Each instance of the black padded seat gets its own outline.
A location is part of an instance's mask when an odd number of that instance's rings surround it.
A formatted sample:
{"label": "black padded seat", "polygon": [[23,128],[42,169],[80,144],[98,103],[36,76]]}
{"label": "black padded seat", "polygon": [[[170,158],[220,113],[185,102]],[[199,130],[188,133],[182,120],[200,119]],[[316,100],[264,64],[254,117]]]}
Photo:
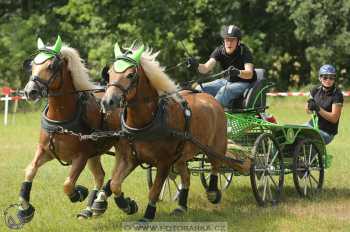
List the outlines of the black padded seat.
{"label": "black padded seat", "polygon": [[266,105],[266,95],[267,91],[271,85],[272,84],[269,84],[264,74],[265,70],[263,69],[255,69],[256,75],[257,75],[257,79],[255,82],[251,83],[249,87],[248,87],[240,97],[232,100],[230,106],[229,111],[235,112],[254,111],[259,111],[259,112],[263,111],[267,108]]}

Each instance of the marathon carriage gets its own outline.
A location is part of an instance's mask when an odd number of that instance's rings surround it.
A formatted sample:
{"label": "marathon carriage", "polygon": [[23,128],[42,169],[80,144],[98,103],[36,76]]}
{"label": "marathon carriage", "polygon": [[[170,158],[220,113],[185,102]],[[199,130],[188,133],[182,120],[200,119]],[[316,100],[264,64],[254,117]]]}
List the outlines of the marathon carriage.
{"label": "marathon carriage", "polygon": [[[227,189],[231,183],[234,175],[249,175],[254,196],[257,202],[261,206],[265,206],[270,204],[274,205],[279,202],[282,192],[285,174],[293,174],[293,179],[296,190],[303,197],[311,197],[322,189],[324,177],[324,169],[330,167],[330,156],[327,154],[325,145],[316,127],[312,128],[302,125],[280,125],[273,122],[269,122],[265,117],[266,103],[266,95],[267,91],[273,84],[268,82],[264,75],[264,70],[260,69],[256,69],[257,75],[257,81],[253,83],[251,87],[244,92],[243,96],[239,99],[235,99],[232,103],[232,107],[226,111],[228,123],[227,133],[228,137],[228,150],[242,160],[249,158],[253,158],[253,163],[248,174],[241,174],[232,168],[222,167],[219,177],[219,186],[221,190]],[[208,174],[210,170],[210,165],[207,161],[206,155],[200,154],[188,163],[192,175],[199,175],[202,185],[206,190],[208,187]],[[160,199],[168,198],[175,199],[177,196],[177,192],[180,188],[177,177],[176,170],[173,170],[167,179],[163,187]],[[147,174],[148,183],[151,187],[155,169],[149,168]],[[312,120],[316,120],[315,114]],[[318,125],[315,121],[314,125]]]}

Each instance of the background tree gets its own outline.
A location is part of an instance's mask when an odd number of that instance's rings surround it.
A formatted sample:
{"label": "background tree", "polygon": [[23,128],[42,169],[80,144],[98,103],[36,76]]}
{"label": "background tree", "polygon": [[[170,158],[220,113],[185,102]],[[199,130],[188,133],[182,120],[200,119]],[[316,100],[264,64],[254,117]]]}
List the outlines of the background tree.
{"label": "background tree", "polygon": [[[202,62],[206,61],[213,50],[222,40],[219,33],[222,25],[234,23],[243,29],[243,42],[253,50],[255,66],[266,69],[269,78],[275,82],[277,90],[286,90],[290,88],[298,88],[316,81],[318,67],[324,63],[333,63],[343,77],[347,76],[350,49],[349,34],[350,0],[243,0],[239,1],[221,0],[187,0],[169,1],[155,0],[151,1],[139,0],[103,0],[99,1],[87,0],[20,0],[16,1],[4,0],[0,3],[0,79],[0,86],[8,85],[14,88],[23,88],[28,78],[21,70],[22,61],[35,52],[37,37],[41,37],[46,42],[53,42],[59,33],[64,41],[79,51],[91,70],[91,76],[97,80],[104,65],[113,61],[113,46],[116,41],[126,46],[137,38],[156,50],[160,50],[159,59],[164,66],[171,67],[186,60],[186,56],[195,56]],[[169,71],[169,75],[180,82],[194,78],[194,74],[190,73],[183,67]],[[346,84],[347,78],[342,78],[339,83]]]}

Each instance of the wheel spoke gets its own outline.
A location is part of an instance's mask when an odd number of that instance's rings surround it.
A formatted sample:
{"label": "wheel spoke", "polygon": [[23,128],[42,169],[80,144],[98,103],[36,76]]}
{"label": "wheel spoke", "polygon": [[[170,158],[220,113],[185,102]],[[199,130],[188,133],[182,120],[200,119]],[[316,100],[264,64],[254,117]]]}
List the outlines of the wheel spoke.
{"label": "wheel spoke", "polygon": [[310,173],[310,176],[316,184],[317,187],[319,184],[318,180]]}
{"label": "wheel spoke", "polygon": [[267,182],[268,194],[270,197],[268,200],[272,201],[273,198],[271,188],[270,182],[268,177],[265,178],[267,178]]}
{"label": "wheel spoke", "polygon": [[306,157],[306,146],[305,143],[302,147],[303,151],[302,150],[303,157]]}
{"label": "wheel spoke", "polygon": [[171,184],[169,178],[167,178],[167,183],[168,189],[169,199],[173,199],[172,198]]}
{"label": "wheel spoke", "polygon": [[277,184],[270,173],[268,173],[268,175],[271,180],[273,184],[276,188],[277,189],[278,189],[278,185]]}
{"label": "wheel spoke", "polygon": [[256,163],[260,165],[258,165],[259,168],[263,168],[265,166],[264,163],[264,156],[262,157],[256,157],[256,161],[259,161]]}
{"label": "wheel spoke", "polygon": [[223,174],[222,175],[226,182],[224,183],[229,183],[232,178],[232,176],[230,173],[227,177],[226,174],[225,173]]}
{"label": "wheel spoke", "polygon": [[279,152],[277,149],[276,152],[269,165],[272,165],[277,157],[278,157]]}
{"label": "wheel spoke", "polygon": [[219,175],[219,184],[221,190],[222,188],[222,180],[221,176],[223,175]]}
{"label": "wheel spoke", "polygon": [[177,182],[176,179],[172,179],[174,180],[171,180],[175,186],[177,190],[180,190],[180,186]]}
{"label": "wheel spoke", "polygon": [[266,158],[266,162],[265,162],[267,166],[269,163],[270,154],[272,142],[271,140],[268,140],[268,149],[266,154],[265,152]]}
{"label": "wheel spoke", "polygon": [[265,141],[266,140],[263,140],[261,141],[262,145],[262,151],[265,157],[266,152]]}
{"label": "wheel spoke", "polygon": [[[257,189],[261,188],[260,187],[260,183],[264,181],[265,173],[265,171],[263,171],[261,176],[260,177],[260,181],[258,178],[257,181]],[[257,176],[255,177],[257,178]]]}
{"label": "wheel spoke", "polygon": [[267,179],[264,175],[264,179],[263,194],[263,201],[265,201],[266,193],[267,183]]}
{"label": "wheel spoke", "polygon": [[306,171],[303,177],[304,185],[304,194],[306,197],[307,193],[307,173]]}
{"label": "wheel spoke", "polygon": [[315,153],[315,154],[311,160],[309,165],[311,166],[315,160],[317,157],[318,159],[318,153]]}
{"label": "wheel spoke", "polygon": [[163,198],[164,200],[165,190],[167,186],[166,187],[168,179],[168,177],[163,184],[160,195],[160,197],[158,197],[162,200]]}
{"label": "wheel spoke", "polygon": [[310,165],[311,158],[312,154],[312,152],[313,148],[312,150],[313,147],[311,143],[310,145],[308,159],[308,165]]}

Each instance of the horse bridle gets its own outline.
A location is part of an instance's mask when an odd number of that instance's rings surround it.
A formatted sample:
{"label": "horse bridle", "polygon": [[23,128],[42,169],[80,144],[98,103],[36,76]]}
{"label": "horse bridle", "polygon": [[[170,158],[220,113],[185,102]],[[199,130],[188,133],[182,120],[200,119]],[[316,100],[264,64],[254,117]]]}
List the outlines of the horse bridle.
{"label": "horse bridle", "polygon": [[132,59],[124,55],[116,58],[116,60],[124,60],[129,62],[132,63],[132,66],[135,67],[136,71],[128,74],[126,77],[127,78],[131,80],[130,84],[126,88],[121,85],[115,81],[107,84],[107,88],[111,86],[113,86],[117,88],[122,92],[120,104],[121,107],[124,107],[128,105],[127,101],[125,100],[127,95],[132,88],[137,87],[139,79],[139,75],[138,73],[140,66]]}
{"label": "horse bridle", "polygon": [[[60,71],[61,71],[60,67],[53,67],[52,70],[53,71],[52,74],[48,80],[43,80],[37,75],[31,76],[30,81],[32,81],[38,86],[40,93],[40,95],[41,97],[56,96],[62,95],[62,93],[50,93],[49,95],[49,88],[52,83],[57,77]],[[60,77],[60,83],[58,88],[59,90],[61,89],[63,85],[63,81],[64,81],[62,77]],[[52,59],[58,59],[60,63],[61,62],[62,62],[60,57],[57,55]],[[61,64],[57,64],[55,65],[59,65]]]}

